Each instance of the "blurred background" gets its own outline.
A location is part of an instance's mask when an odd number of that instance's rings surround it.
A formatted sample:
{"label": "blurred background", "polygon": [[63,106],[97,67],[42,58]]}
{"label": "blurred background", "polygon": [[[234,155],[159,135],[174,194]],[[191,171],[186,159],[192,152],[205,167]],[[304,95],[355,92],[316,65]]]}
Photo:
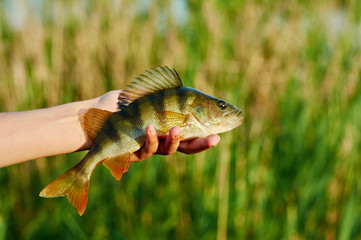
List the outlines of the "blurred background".
{"label": "blurred background", "polygon": [[46,199],[37,197],[42,188],[81,159],[86,152],[50,157],[0,169],[0,240],[5,239],[361,239],[361,0],[291,1],[155,0],[90,1],[82,0],[0,0],[0,112],[20,111],[47,107],[96,97],[114,89],[122,89],[135,77],[152,67],[163,65],[176,68],[185,85],[226,100],[242,109],[245,117],[245,123],[231,132],[221,134],[222,141],[217,147],[196,155],[177,154],[170,156],[155,156],[141,163],[132,164],[130,169],[118,183],[104,167],[97,168],[92,175],[87,210],[80,218],[66,198]]}

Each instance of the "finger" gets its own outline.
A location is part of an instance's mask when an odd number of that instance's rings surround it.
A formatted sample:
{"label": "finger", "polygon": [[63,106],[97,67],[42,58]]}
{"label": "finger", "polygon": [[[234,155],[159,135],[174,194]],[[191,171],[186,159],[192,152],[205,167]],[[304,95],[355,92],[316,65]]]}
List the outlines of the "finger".
{"label": "finger", "polygon": [[146,133],[147,139],[145,145],[139,150],[135,153],[135,158],[132,159],[132,161],[141,161],[146,159],[150,157],[157,151],[158,147],[159,144],[157,135],[153,125],[149,124],[146,128]]}
{"label": "finger", "polygon": [[165,144],[160,144],[158,149],[157,154],[168,155],[175,153],[177,151],[180,141],[180,127],[178,126],[174,126],[176,127],[171,128],[167,137],[164,143]]}
{"label": "finger", "polygon": [[212,147],[217,145],[219,143],[220,139],[219,135],[211,135],[205,138],[198,138],[188,141],[181,142],[179,146],[178,151],[189,154],[197,153],[208,149]]}

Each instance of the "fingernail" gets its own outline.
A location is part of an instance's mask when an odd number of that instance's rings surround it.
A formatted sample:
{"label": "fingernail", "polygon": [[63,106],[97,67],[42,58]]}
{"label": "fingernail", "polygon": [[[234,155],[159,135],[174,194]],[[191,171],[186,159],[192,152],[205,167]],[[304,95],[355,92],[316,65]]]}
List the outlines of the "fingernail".
{"label": "fingernail", "polygon": [[212,138],[210,138],[214,140],[211,140],[210,145],[210,147],[214,147],[215,146],[220,142],[220,138],[219,135],[212,135]]}
{"label": "fingernail", "polygon": [[180,138],[180,134],[175,134],[177,135],[173,135],[173,139],[178,140]]}

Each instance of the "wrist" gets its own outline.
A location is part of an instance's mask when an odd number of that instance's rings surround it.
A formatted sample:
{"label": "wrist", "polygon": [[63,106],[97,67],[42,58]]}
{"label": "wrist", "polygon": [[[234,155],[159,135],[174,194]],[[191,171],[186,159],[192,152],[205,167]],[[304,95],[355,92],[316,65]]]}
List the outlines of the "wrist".
{"label": "wrist", "polygon": [[[48,116],[52,116],[51,119],[47,120],[51,126],[58,126],[54,130],[56,135],[66,142],[61,145],[63,149],[56,147],[60,152],[55,154],[60,154],[64,153],[77,151],[86,150],[90,148],[92,144],[88,138],[86,133],[83,129],[81,122],[81,118],[84,113],[90,108],[94,107],[97,101],[97,98],[75,102],[65,104],[53,107],[48,109]],[[54,138],[56,145],[60,144],[56,138]]]}

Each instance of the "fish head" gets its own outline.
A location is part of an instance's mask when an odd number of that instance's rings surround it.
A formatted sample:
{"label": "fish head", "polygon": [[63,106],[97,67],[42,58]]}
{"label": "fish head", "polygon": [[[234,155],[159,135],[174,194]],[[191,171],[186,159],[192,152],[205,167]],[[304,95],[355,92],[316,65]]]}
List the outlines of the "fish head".
{"label": "fish head", "polygon": [[195,97],[191,105],[191,111],[193,115],[202,126],[208,134],[215,134],[232,130],[244,122],[244,118],[242,115],[242,110],[234,106],[223,100],[204,94]]}

